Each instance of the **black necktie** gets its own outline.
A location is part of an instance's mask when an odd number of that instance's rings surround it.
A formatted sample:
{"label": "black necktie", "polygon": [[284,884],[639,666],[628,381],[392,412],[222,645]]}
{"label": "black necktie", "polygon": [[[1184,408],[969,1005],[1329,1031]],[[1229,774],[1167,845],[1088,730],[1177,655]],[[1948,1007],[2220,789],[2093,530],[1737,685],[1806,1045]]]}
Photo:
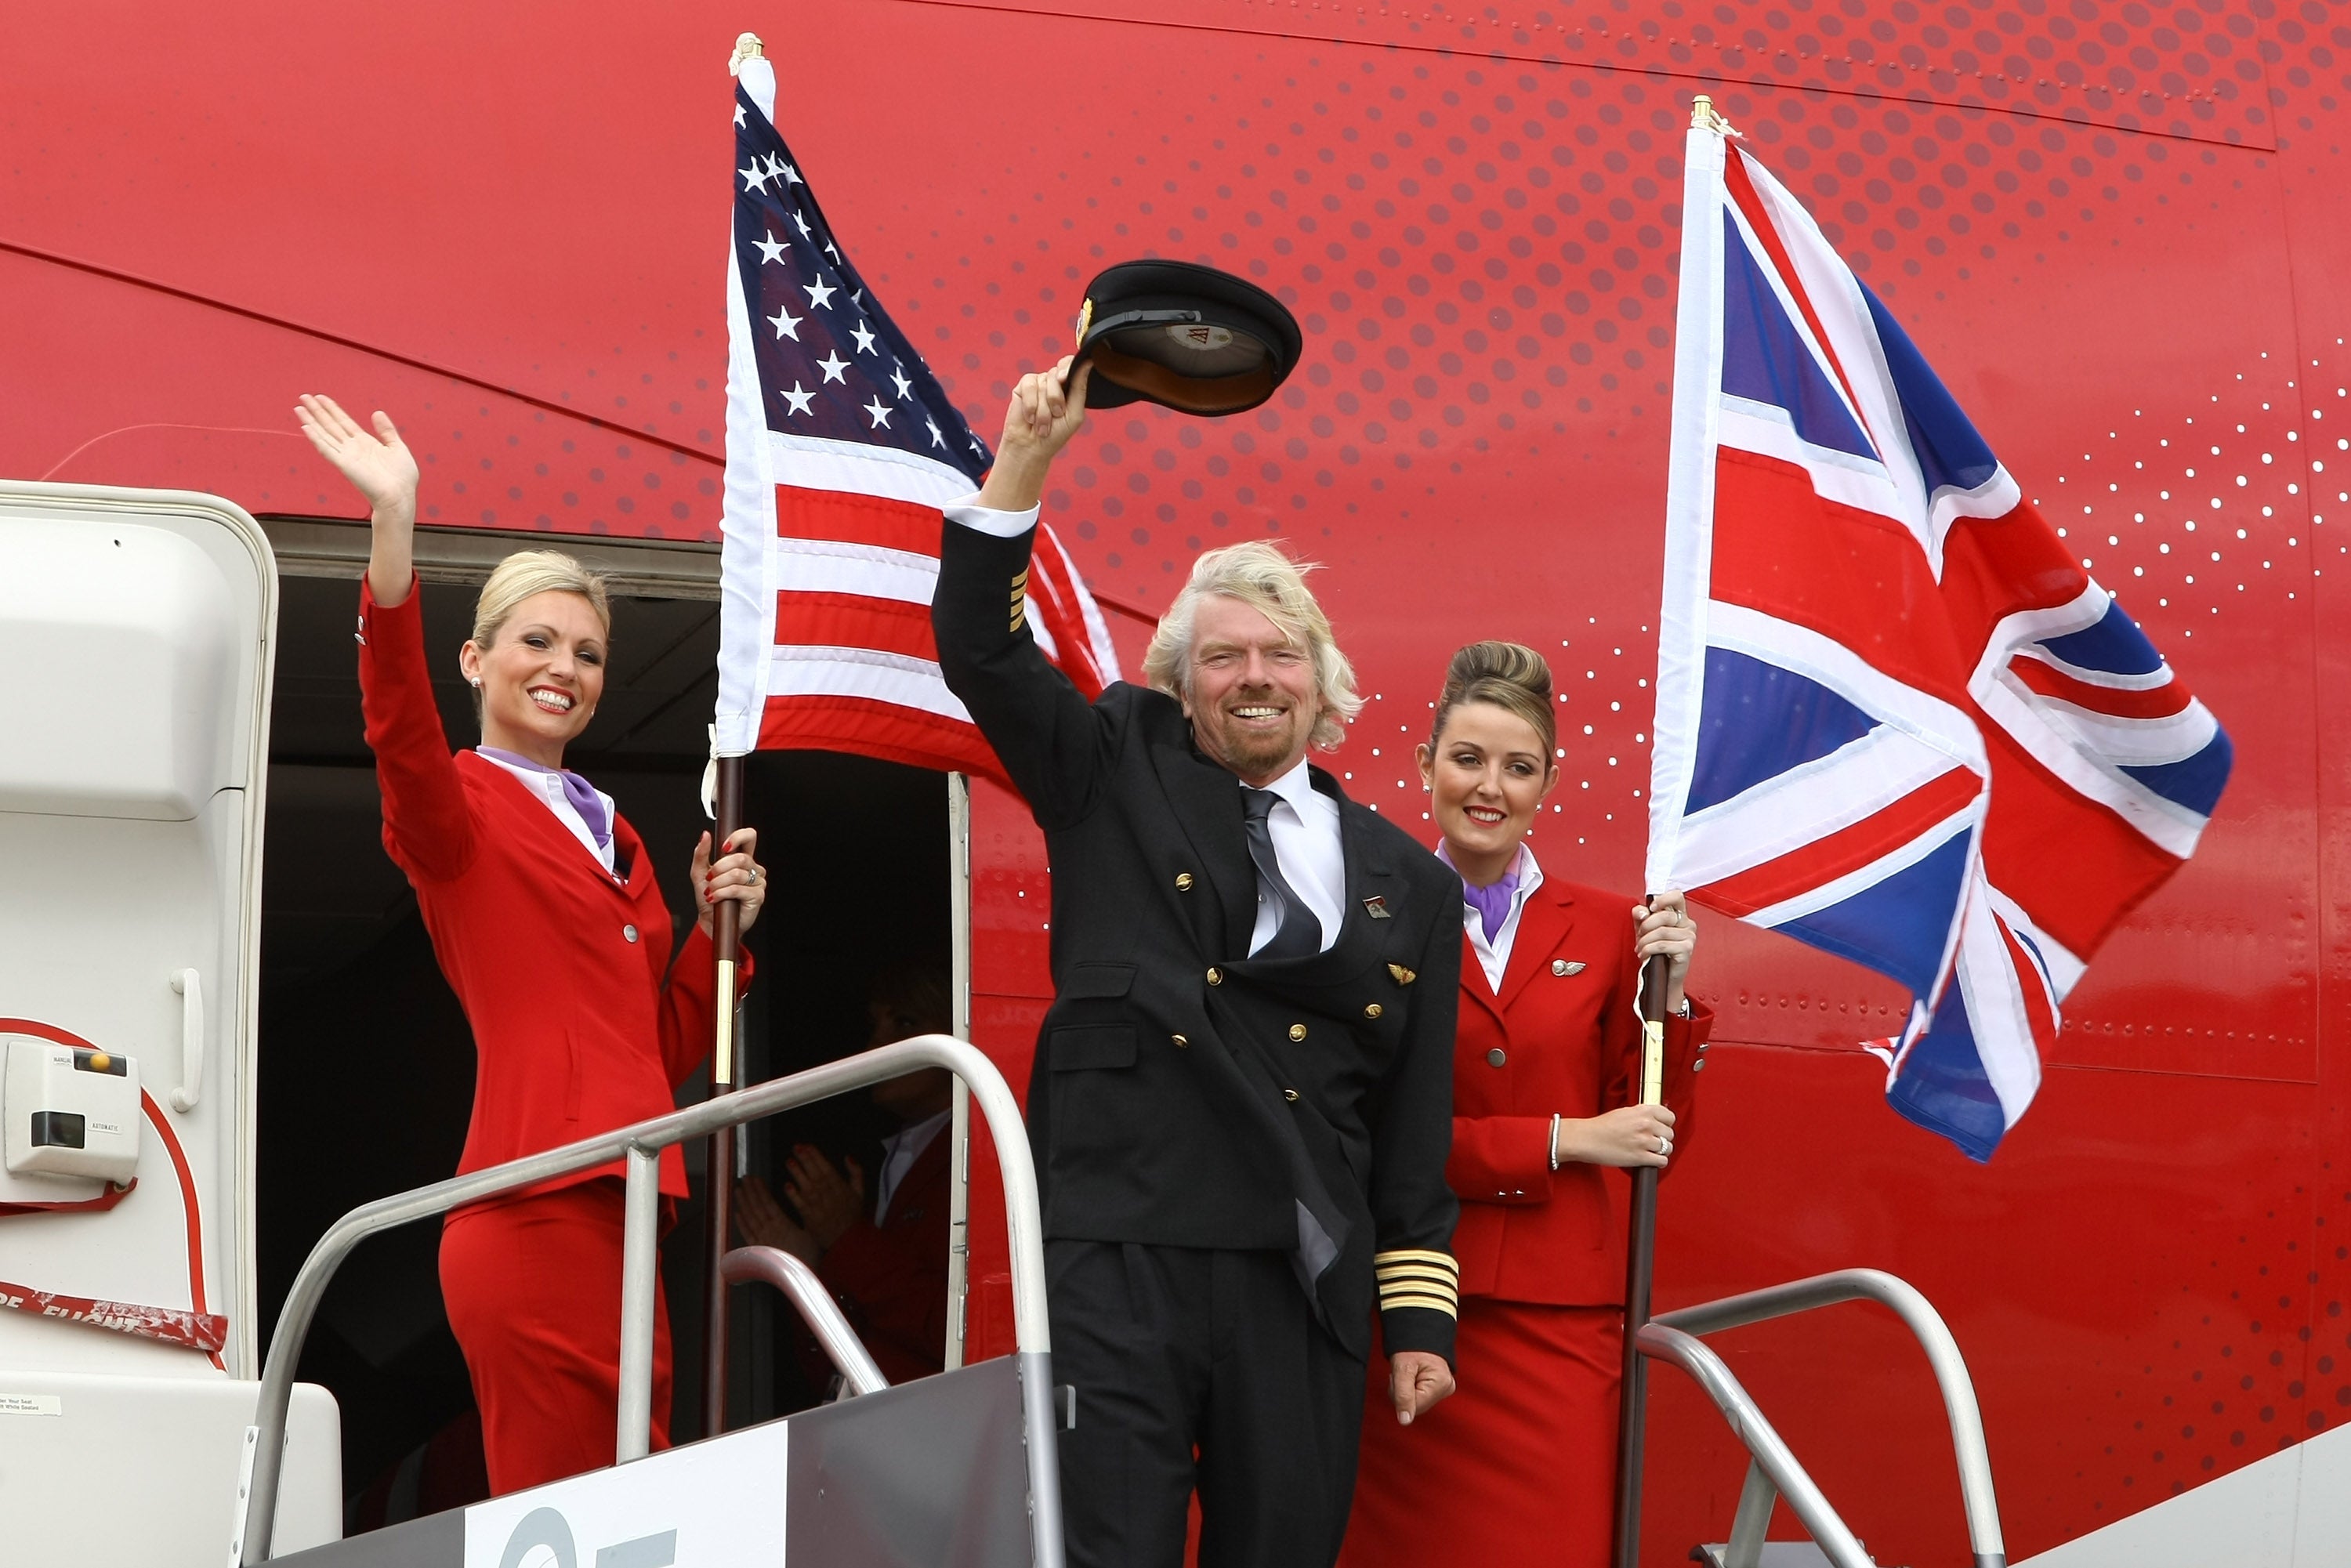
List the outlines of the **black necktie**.
{"label": "black necktie", "polygon": [[1249,851],[1258,873],[1260,898],[1273,905],[1276,925],[1272,936],[1251,956],[1266,958],[1290,958],[1309,956],[1321,953],[1323,936],[1320,921],[1282,876],[1270,829],[1270,812],[1279,797],[1271,791],[1242,786],[1241,792]]}

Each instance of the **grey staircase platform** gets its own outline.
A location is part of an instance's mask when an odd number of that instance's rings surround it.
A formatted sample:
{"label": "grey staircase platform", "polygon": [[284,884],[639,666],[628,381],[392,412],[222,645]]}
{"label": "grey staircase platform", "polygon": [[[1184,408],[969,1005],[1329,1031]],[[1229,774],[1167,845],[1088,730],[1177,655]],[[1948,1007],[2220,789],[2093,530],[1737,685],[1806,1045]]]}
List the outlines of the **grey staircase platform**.
{"label": "grey staircase platform", "polygon": [[275,1559],[291,1568],[461,1568],[469,1560],[517,1562],[535,1543],[548,1546],[562,1568],[611,1565],[791,1563],[821,1568],[1026,1568],[1032,1561],[1019,1358],[1006,1356],[493,1500]]}

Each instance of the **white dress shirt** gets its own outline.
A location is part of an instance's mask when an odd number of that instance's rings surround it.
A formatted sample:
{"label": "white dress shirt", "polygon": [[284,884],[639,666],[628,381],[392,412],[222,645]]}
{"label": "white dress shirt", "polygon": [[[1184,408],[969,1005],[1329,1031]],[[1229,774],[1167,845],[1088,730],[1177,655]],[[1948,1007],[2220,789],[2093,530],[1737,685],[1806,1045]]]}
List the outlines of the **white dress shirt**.
{"label": "white dress shirt", "polygon": [[[612,841],[599,844],[584,819],[566,796],[559,774],[519,767],[477,750],[476,755],[521,781],[534,795],[540,799],[611,875],[614,872],[615,862]],[[608,823],[617,823],[617,812],[612,800],[601,790],[596,790]]]}
{"label": "white dress shirt", "polygon": [[[1328,952],[1336,942],[1342,924],[1345,883],[1339,808],[1334,800],[1313,788],[1307,761],[1301,758],[1290,770],[1264,787],[1278,797],[1267,819],[1281,875],[1322,925],[1321,951]],[[1259,891],[1249,952],[1253,956],[1270,941],[1278,930],[1278,910]]]}
{"label": "white dress shirt", "polygon": [[[1335,801],[1312,787],[1308,763],[1302,758],[1290,771],[1265,787],[1279,797],[1269,814],[1270,833],[1283,877],[1322,926],[1321,950],[1328,952],[1338,939],[1344,907],[1345,878],[1339,809]],[[1040,507],[1012,513],[978,506],[977,494],[942,508],[947,520],[999,538],[1016,538],[1037,524]],[[1249,952],[1252,956],[1270,941],[1277,928],[1277,913],[1259,893]]]}
{"label": "white dress shirt", "polygon": [[919,1123],[909,1124],[882,1141],[884,1156],[878,1175],[873,1221],[877,1228],[884,1223],[893,1197],[914,1164],[951,1121],[952,1111],[943,1111]]}
{"label": "white dress shirt", "polygon": [[[1481,913],[1464,895],[1463,916],[1466,935],[1494,994],[1499,998],[1524,907],[1532,893],[1542,884],[1542,873],[1530,847],[1522,841],[1511,866],[1518,877],[1510,907],[1492,941],[1486,937]],[[1442,840],[1436,853],[1449,868],[1454,864]]]}

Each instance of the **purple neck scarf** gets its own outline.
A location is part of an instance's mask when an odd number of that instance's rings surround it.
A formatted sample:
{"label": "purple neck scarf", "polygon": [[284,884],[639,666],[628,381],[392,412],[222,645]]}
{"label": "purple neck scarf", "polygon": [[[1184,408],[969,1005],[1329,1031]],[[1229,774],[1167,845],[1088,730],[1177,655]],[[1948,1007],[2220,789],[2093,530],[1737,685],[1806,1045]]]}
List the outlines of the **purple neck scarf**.
{"label": "purple neck scarf", "polygon": [[1482,887],[1472,885],[1464,881],[1463,891],[1465,901],[1479,912],[1484,934],[1489,944],[1494,940],[1510,909],[1519,880],[1515,861],[1512,868],[1491,884]]}
{"label": "purple neck scarf", "polygon": [[565,797],[584,821],[600,850],[610,846],[611,839],[611,826],[602,801],[590,783],[582,776],[569,770],[553,768],[515,753],[486,746],[475,747],[481,755],[497,761],[535,773],[559,777]]}

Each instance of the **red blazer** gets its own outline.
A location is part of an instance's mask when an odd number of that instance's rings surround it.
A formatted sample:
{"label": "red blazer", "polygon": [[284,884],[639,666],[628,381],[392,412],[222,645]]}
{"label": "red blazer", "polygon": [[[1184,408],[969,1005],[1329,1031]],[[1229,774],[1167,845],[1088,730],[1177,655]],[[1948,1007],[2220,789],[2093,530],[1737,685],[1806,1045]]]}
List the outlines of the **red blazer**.
{"label": "red blazer", "polygon": [[[387,850],[413,883],[438,961],[471,1023],[478,1059],[475,1094],[459,1175],[674,1110],[675,1092],[713,1044],[714,948],[697,925],[672,964],[672,922],[641,839],[622,817],[612,821],[617,878],[522,783],[469,749],[452,757],[432,692],[416,587],[397,607],[378,606],[363,582],[358,635],[366,739],[376,756]],[[674,1145],[662,1154],[661,1192],[682,1198],[688,1191],[682,1153]],[[619,1162],[532,1189],[538,1192],[624,1170]]]}
{"label": "red blazer", "polygon": [[897,1187],[882,1226],[862,1217],[824,1254],[817,1269],[882,1372],[893,1385],[938,1372],[943,1368],[946,1309],[949,1187],[951,1134],[943,1128],[919,1155]]}
{"label": "red blazer", "polygon": [[[1624,1298],[1629,1182],[1623,1172],[1576,1162],[1551,1169],[1550,1145],[1553,1114],[1581,1119],[1636,1101],[1641,1031],[1635,1006],[1636,970],[1631,898],[1547,876],[1524,906],[1498,998],[1466,936],[1455,1061],[1453,1145],[1446,1174],[1462,1207],[1452,1243],[1464,1294],[1551,1305],[1621,1305]],[[1676,1115],[1675,1155],[1681,1158],[1694,1127],[1692,1074],[1712,1022],[1711,1010],[1693,1003],[1691,1019],[1667,1021],[1665,1101]]]}

